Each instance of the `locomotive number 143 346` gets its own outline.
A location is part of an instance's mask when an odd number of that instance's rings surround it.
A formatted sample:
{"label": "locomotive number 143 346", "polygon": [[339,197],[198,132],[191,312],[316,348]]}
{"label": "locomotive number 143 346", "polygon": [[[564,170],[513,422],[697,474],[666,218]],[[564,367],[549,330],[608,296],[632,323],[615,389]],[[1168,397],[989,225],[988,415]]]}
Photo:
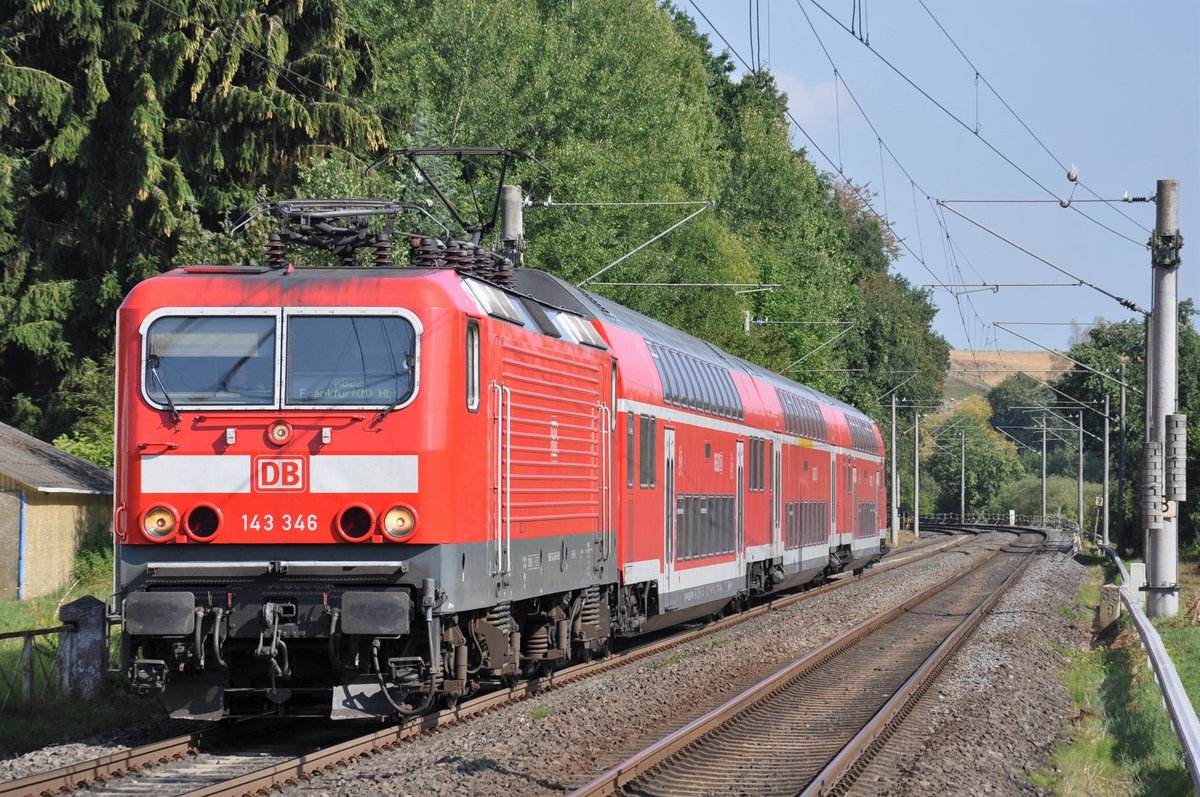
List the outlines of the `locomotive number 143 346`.
{"label": "locomotive number 143 346", "polygon": [[318,526],[317,514],[284,514],[278,515],[267,513],[265,514],[242,514],[243,531],[273,531],[277,529],[284,531],[316,531]]}

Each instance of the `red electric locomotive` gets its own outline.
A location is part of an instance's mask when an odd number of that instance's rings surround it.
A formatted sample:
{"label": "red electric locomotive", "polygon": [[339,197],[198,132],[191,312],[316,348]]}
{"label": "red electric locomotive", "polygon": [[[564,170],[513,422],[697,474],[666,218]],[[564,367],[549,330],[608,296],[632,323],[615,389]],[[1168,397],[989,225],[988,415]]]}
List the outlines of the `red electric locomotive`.
{"label": "red electric locomotive", "polygon": [[[883,512],[882,442],[871,419],[851,408],[612,302],[467,244],[440,251],[434,241],[415,241],[415,268],[386,266],[386,237],[355,230],[381,254],[377,268],[296,269],[281,262],[278,245],[263,267],[196,266],[173,271],[136,286],[118,311],[116,524],[124,657],[136,687],[160,691],[173,716],[207,719],[269,712],[342,718],[420,713],[479,688],[605,650],[612,639],[712,613],[746,598],[873,563],[881,554]],[[302,206],[305,236],[336,218]],[[502,246],[511,256],[520,249],[510,235]]]}

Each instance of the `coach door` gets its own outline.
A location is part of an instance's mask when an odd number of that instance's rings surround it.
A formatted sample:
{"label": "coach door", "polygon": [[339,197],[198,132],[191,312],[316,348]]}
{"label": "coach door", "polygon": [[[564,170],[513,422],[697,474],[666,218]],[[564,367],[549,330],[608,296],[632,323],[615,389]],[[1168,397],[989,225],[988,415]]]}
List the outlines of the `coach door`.
{"label": "coach door", "polygon": [[772,555],[777,556],[781,555],[784,548],[781,537],[781,516],[782,498],[781,481],[782,459],[782,447],[779,441],[774,441],[771,447],[772,451],[772,462],[771,483],[772,495],[771,500],[773,523],[772,540],[773,548]]}
{"label": "coach door", "polygon": [[735,546],[739,577],[743,571],[745,556],[744,523],[744,504],[746,483],[744,471],[745,463],[745,444],[744,440],[737,440],[736,445],[736,461],[737,477],[735,495],[735,523],[736,527]]}
{"label": "coach door", "polygon": [[850,461],[850,474],[851,476],[848,501],[847,502],[851,515],[851,526],[852,538],[857,540],[861,533],[861,514],[858,510],[858,490],[859,468],[852,458]]}
{"label": "coach door", "polygon": [[664,428],[663,465],[664,511],[663,515],[664,551],[664,583],[661,598],[663,598],[673,590],[675,563],[675,530],[677,519],[675,480],[675,430],[671,428]]}

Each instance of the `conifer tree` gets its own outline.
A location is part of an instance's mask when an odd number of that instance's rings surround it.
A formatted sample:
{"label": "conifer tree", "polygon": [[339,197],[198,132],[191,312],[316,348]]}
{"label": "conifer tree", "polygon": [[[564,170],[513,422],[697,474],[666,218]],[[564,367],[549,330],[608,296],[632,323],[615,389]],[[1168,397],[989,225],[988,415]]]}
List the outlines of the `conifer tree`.
{"label": "conifer tree", "polygon": [[53,0],[0,0],[0,256],[5,264],[0,282],[0,414],[48,437],[65,430],[71,418],[38,415],[37,405],[87,358],[101,359],[110,347],[113,310],[136,280],[170,267],[179,255],[219,228],[224,213],[245,209],[259,192],[274,195],[290,185],[298,168],[313,155],[336,148],[372,153],[387,145],[379,120],[351,98],[370,90],[374,73],[371,49],[346,23],[341,0]]}

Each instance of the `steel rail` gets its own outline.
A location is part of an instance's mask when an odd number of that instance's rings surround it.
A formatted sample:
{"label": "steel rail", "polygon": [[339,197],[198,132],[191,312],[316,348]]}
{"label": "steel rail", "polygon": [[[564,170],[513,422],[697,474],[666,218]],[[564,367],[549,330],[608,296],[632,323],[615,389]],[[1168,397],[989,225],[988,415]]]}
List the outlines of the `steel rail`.
{"label": "steel rail", "polygon": [[1159,685],[1174,730],[1179,740],[1187,767],[1196,790],[1200,794],[1200,724],[1195,709],[1184,688],[1169,653],[1155,627],[1141,608],[1140,601],[1130,592],[1130,578],[1123,561],[1113,548],[1102,548],[1118,565],[1123,581],[1120,590],[1122,602],[1128,611]]}
{"label": "steel rail", "polygon": [[198,753],[202,742],[221,729],[207,729],[191,734],[179,736],[69,765],[0,784],[0,797],[31,797],[74,790],[96,782],[138,771],[146,767],[181,759]]}
{"label": "steel rail", "polygon": [[[820,772],[799,797],[831,797],[845,794],[866,766],[894,733],[952,658],[996,604],[1035,559],[1031,553],[988,598],[971,612],[930,655],[917,671],[913,673],[883,707]],[[1043,533],[1043,541],[1033,553],[1041,550],[1047,537]]]}
{"label": "steel rail", "polygon": [[[394,747],[409,738],[498,708],[502,706],[655,654],[667,649],[696,640],[812,597],[854,582],[849,579],[841,579],[812,590],[775,599],[752,609],[687,633],[652,643],[600,661],[580,664],[547,677],[523,682],[511,690],[494,692],[457,707],[368,735],[242,776],[226,783],[188,792],[180,797],[226,797],[259,793],[280,784],[292,785],[361,757],[372,755]],[[919,561],[965,543],[974,537],[960,537],[949,540],[870,572],[879,573]],[[929,589],[935,591],[945,588],[943,583]]]}
{"label": "steel rail", "polygon": [[[882,562],[860,576],[841,578],[809,590],[770,599],[746,611],[683,633],[647,643],[598,661],[581,664],[523,682],[509,689],[492,692],[447,710],[428,715],[243,775],[232,781],[187,792],[187,796],[249,794],[284,783],[295,783],[334,768],[352,759],[389,749],[411,737],[456,723],[546,691],[654,655],[675,646],[685,644],[836,589],[927,559],[971,541],[978,532],[962,527],[966,534],[910,546],[904,552],[887,554]],[[201,744],[223,730],[215,728],[148,744],[0,784],[0,797],[31,797],[68,791],[199,753]]]}
{"label": "steel rail", "polygon": [[737,717],[753,709],[785,685],[806,675],[899,616],[943,591],[950,585],[973,573],[1007,549],[1001,547],[974,566],[899,602],[889,609],[868,619],[821,645],[767,678],[622,762],[570,793],[570,797],[594,797],[611,794],[637,780],[673,756]]}

